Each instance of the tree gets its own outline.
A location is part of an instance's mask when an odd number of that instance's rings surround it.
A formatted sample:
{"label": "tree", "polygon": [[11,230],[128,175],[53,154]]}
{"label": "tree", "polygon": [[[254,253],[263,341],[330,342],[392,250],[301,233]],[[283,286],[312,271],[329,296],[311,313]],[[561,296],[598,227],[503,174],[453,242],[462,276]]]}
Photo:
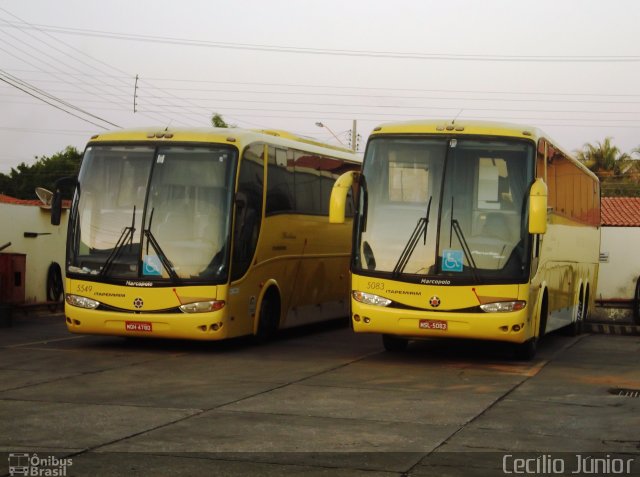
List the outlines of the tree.
{"label": "tree", "polygon": [[227,128],[233,128],[238,127],[234,124],[228,124],[219,113],[214,113],[211,118],[211,122],[214,127]]}
{"label": "tree", "polygon": [[612,171],[616,174],[620,174],[623,165],[631,157],[625,153],[621,153],[618,147],[612,145],[610,136],[601,143],[597,143],[593,145],[589,143],[585,143],[582,150],[577,152],[578,159],[586,165],[595,173]]}
{"label": "tree", "polygon": [[63,177],[74,176],[78,174],[82,156],[75,147],[68,146],[65,150],[54,154],[50,157],[44,156],[37,158],[34,164],[28,165],[23,162],[11,170],[9,174],[0,174],[0,193],[21,199],[35,199],[35,187],[42,187],[53,190],[56,180]]}

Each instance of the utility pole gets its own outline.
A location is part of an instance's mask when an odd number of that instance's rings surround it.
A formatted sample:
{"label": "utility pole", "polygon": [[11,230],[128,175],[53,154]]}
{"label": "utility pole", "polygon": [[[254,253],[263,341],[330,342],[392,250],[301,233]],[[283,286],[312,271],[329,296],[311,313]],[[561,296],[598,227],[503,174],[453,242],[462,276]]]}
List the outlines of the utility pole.
{"label": "utility pole", "polygon": [[357,150],[357,120],[354,119],[352,123],[351,140],[351,146],[353,151],[356,152]]}

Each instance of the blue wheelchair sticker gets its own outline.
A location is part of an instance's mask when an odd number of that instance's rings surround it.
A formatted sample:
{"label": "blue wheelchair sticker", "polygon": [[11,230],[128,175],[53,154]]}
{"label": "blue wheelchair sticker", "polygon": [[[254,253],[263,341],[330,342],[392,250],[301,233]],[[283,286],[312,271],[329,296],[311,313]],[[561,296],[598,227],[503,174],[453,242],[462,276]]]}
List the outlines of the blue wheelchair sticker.
{"label": "blue wheelchair sticker", "polygon": [[144,255],[143,258],[143,275],[150,276],[162,276],[162,265],[160,260],[158,256],[154,255]]}
{"label": "blue wheelchair sticker", "polygon": [[442,271],[451,272],[463,272],[463,252],[460,250],[444,250],[442,257],[442,266],[441,264]]}

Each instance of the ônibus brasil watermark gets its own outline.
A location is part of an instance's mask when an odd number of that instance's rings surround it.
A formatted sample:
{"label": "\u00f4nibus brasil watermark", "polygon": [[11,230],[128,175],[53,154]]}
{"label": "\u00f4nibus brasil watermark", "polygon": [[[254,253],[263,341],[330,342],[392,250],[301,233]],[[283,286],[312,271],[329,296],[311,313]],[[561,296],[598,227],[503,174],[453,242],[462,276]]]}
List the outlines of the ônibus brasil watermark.
{"label": "\u00f4nibus brasil watermark", "polygon": [[572,474],[579,475],[631,475],[635,458],[629,457],[612,456],[608,454],[589,455],[577,454],[570,456],[565,455],[561,457],[550,454],[542,454],[535,456],[524,456],[516,454],[505,454],[502,459],[502,470],[504,474],[527,475],[568,475]]}
{"label": "\u00f4nibus brasil watermark", "polygon": [[37,454],[21,453],[10,453],[8,457],[9,469],[10,476],[59,477],[63,477],[67,475],[67,468],[72,466],[72,458],[59,458],[51,455],[42,457]]}

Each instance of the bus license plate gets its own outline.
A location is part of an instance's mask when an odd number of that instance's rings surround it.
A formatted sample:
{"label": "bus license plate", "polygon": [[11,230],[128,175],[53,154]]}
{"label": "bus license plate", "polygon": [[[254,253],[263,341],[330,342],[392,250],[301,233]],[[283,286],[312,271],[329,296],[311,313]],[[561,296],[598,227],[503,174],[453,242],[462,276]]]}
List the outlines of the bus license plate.
{"label": "bus license plate", "polygon": [[152,323],[148,322],[126,321],[125,323],[126,331],[143,332],[152,332]]}
{"label": "bus license plate", "polygon": [[434,330],[447,331],[448,327],[448,321],[438,320],[421,319],[419,322],[419,328],[421,329]]}

